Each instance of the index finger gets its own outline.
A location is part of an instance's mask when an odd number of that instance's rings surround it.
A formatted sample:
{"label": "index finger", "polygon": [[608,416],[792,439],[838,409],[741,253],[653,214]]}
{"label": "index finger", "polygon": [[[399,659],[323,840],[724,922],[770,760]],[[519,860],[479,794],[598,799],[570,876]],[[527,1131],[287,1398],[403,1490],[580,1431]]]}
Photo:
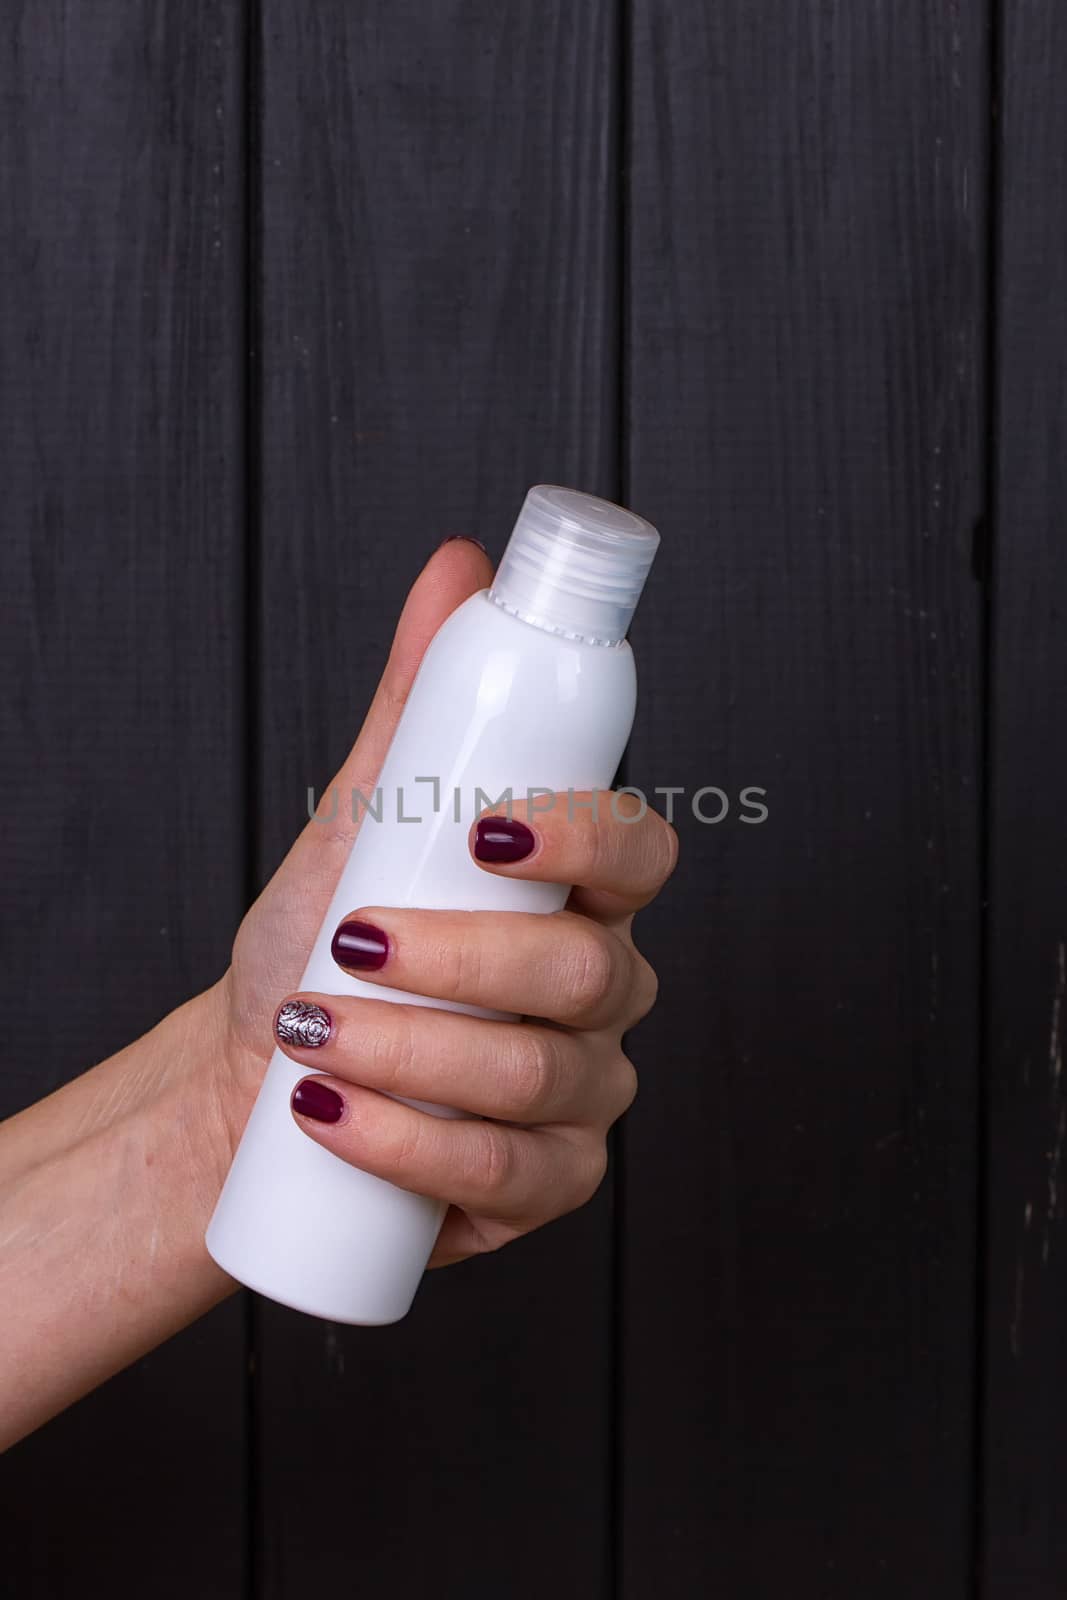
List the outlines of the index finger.
{"label": "index finger", "polygon": [[565,792],[492,808],[472,825],[469,844],[473,858],[484,870],[503,876],[574,885],[578,891],[579,909],[599,918],[627,915],[654,898],[676,865],[678,846],[676,831],[636,793],[609,791]]}

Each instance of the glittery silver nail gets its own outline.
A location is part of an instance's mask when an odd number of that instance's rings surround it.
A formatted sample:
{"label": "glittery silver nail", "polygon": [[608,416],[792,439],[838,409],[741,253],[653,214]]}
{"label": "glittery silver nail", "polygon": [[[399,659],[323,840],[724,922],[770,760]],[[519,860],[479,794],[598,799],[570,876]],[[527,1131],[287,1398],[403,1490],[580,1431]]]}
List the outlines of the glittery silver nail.
{"label": "glittery silver nail", "polygon": [[332,1025],[329,1014],[321,1006],[297,1000],[286,1001],[278,1012],[275,1023],[275,1033],[282,1043],[295,1045],[302,1048],[315,1049],[325,1044],[329,1039]]}

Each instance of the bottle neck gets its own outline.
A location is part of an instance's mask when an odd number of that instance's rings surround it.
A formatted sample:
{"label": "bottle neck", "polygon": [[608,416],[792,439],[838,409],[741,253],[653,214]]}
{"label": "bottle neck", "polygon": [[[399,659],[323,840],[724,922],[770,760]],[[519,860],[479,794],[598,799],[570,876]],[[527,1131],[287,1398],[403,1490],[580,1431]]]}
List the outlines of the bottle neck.
{"label": "bottle neck", "polygon": [[487,600],[508,614],[540,630],[572,641],[596,647],[618,649],[624,642],[624,637],[617,636],[617,629],[605,629],[604,633],[615,633],[614,637],[602,636],[597,631],[597,621],[593,618],[587,620],[577,616],[547,615],[548,608],[538,608],[536,594],[528,598],[509,594],[506,588],[497,583],[485,592]]}

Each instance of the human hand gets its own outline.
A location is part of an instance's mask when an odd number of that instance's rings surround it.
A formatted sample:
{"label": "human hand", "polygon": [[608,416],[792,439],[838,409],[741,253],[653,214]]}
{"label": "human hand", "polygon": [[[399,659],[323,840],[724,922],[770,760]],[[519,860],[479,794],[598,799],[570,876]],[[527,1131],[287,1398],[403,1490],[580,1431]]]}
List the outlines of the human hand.
{"label": "human hand", "polygon": [[[674,864],[674,833],[655,815],[621,822],[636,800],[603,796],[596,819],[581,810],[570,823],[564,803],[526,819],[531,837],[491,819],[491,830],[532,846],[520,858],[479,862],[488,873],[579,884],[564,911],[544,916],[353,908],[353,915],[382,929],[386,958],[377,972],[360,967],[360,977],[417,993],[535,1018],[509,1023],[383,1000],[293,995],[356,832],[343,810],[310,823],[241,925],[230,968],[220,982],[165,1017],[151,1032],[5,1123],[0,1131],[0,1191],[7,1231],[0,1262],[0,1299],[20,1304],[20,1316],[5,1319],[0,1340],[0,1447],[11,1442],[208,1309],[234,1287],[205,1250],[204,1229],[274,1046],[279,1003],[295,997],[328,1009],[330,1026],[319,1049],[298,1048],[290,1028],[283,1049],[314,1072],[294,1114],[304,1133],[366,1170],[451,1203],[432,1260],[438,1265],[497,1246],[580,1203],[593,1192],[605,1168],[605,1132],[634,1096],[634,1073],[621,1048],[622,1031],[651,1005],[656,983],[631,941],[632,912],[654,894]],[[371,793],[423,651],[444,619],[492,576],[485,555],[470,541],[454,541],[434,555],[409,595],[382,680],[356,745],[336,780],[342,793]],[[459,1108],[469,1116],[442,1119],[389,1098],[392,1094]]]}
{"label": "human hand", "polygon": [[[565,797],[533,816],[516,803],[510,823],[490,813],[470,833],[475,860],[487,833],[513,846],[514,863],[479,861],[486,871],[542,881],[578,883],[564,910],[552,915],[359,908],[342,925],[356,946],[381,948],[381,964],[370,968],[340,954],[340,963],[363,979],[433,998],[522,1015],[520,1022],[495,1021],[416,1005],[304,992],[290,996],[280,1009],[279,1040],[285,1053],[317,1074],[296,1086],[293,1110],[306,1133],[347,1161],[412,1191],[445,1200],[450,1206],[429,1265],[443,1265],[496,1247],[588,1201],[605,1173],[607,1131],[635,1097],[636,1078],[621,1037],[653,1005],[656,977],[632,942],[633,913],[657,892],[675,864],[675,833],[633,796],[601,795],[593,813],[575,804],[570,821]],[[391,1096],[446,1104],[474,1115],[454,1120],[413,1108]],[[298,1042],[307,1030],[290,1025],[310,1007],[317,1025],[308,1044]]]}
{"label": "human hand", "polygon": [[[245,917],[235,939],[231,966],[221,983],[227,1026],[222,1071],[215,1074],[215,1111],[226,1171],[247,1118],[275,1044],[272,1020],[280,1001],[299,981],[359,827],[346,806],[339,803],[309,821]],[[426,648],[445,619],[472,594],[490,583],[493,568],[481,547],[468,539],[451,539],[438,548],[416,580],[401,613],[386,666],[356,743],[326,790],[346,797],[354,792],[373,793],[384,758]]]}
{"label": "human hand", "polygon": [[[622,1047],[622,1035],[653,1003],[656,979],[632,941],[632,915],[660,889],[677,857],[674,830],[632,796],[601,795],[594,810],[558,802],[532,816],[516,804],[510,825],[490,815],[470,832],[473,858],[491,874],[577,884],[564,911],[549,915],[356,907],[346,920],[377,931],[383,955],[376,969],[341,960],[362,979],[429,997],[522,1015],[519,1022],[493,1021],[428,1007],[341,996],[293,992],[356,830],[343,818],[310,824],[242,927],[229,980],[236,1065],[226,1112],[234,1143],[265,1064],[275,1045],[314,1073],[294,1094],[294,1115],[306,1134],[363,1170],[450,1204],[430,1265],[441,1265],[496,1247],[587,1201],[606,1170],[606,1132],[633,1099],[637,1079]],[[445,614],[488,579],[488,565],[474,546],[457,540],[434,557],[409,597],[383,681],[355,748],[337,782],[370,793],[422,652]],[[511,861],[482,859],[486,831],[511,844]],[[471,1115],[443,1119],[392,1097],[449,1105]],[[289,1025],[311,1005],[320,1026],[309,1032]]]}

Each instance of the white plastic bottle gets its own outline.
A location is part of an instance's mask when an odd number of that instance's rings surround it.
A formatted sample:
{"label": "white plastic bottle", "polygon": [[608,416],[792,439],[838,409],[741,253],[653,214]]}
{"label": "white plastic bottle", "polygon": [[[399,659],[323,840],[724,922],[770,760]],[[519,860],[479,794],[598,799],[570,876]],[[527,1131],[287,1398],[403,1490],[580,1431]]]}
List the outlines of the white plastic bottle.
{"label": "white plastic bottle", "polygon": [[[626,509],[572,490],[542,484],[529,491],[491,589],[470,596],[443,624],[426,652],[380,774],[381,821],[366,813],[305,970],[300,989],[437,1006],[444,1004],[348,976],[331,957],[331,937],[346,916],[368,906],[551,912],[563,906],[569,887],[504,878],[482,870],[470,856],[469,829],[477,814],[510,793],[515,800],[609,788],[631,731],[636,690],[633,654],[624,637],[660,540],[655,528]],[[276,1301],[333,1321],[362,1324],[393,1323],[408,1311],[443,1218],[444,1206],[352,1167],[305,1135],[289,1109],[292,1089],[309,1071],[275,1051],[207,1232],[208,1251],[231,1276]]]}

